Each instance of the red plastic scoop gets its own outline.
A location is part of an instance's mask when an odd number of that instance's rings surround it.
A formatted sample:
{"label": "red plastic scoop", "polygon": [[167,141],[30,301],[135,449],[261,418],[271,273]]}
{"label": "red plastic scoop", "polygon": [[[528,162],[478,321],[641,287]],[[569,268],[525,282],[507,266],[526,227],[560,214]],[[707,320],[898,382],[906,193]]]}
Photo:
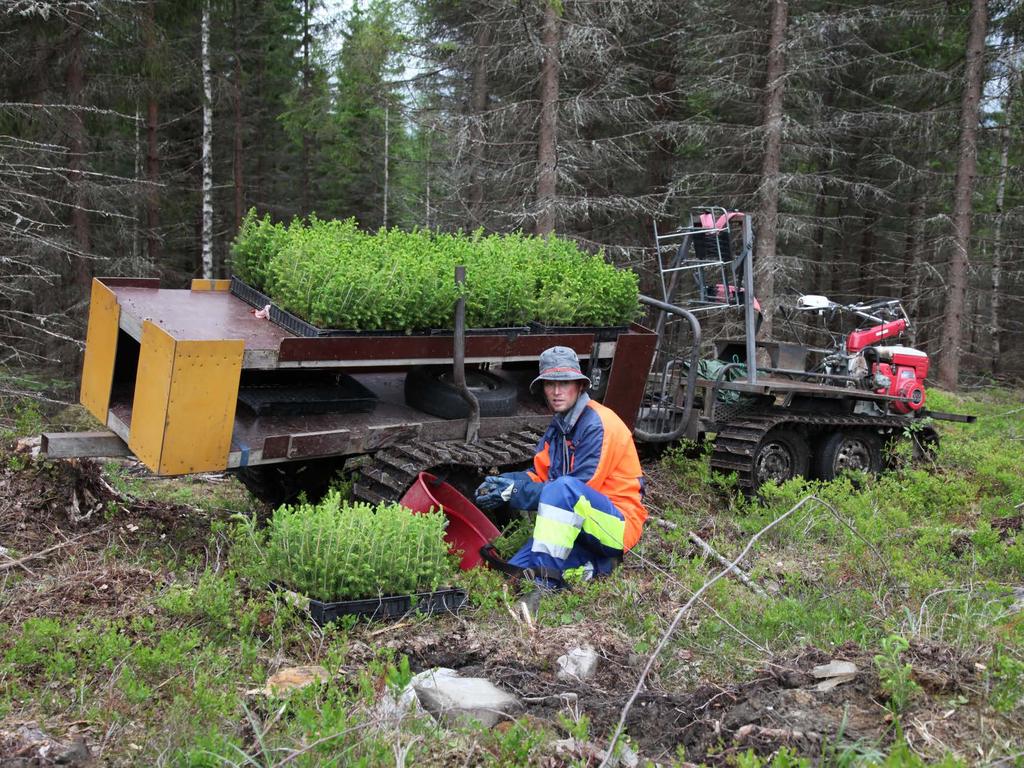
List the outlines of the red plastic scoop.
{"label": "red plastic scoop", "polygon": [[413,485],[402,498],[399,503],[414,512],[424,513],[441,508],[449,520],[445,536],[451,552],[459,551],[463,553],[460,565],[461,570],[469,570],[481,564],[480,548],[499,536],[500,532],[476,506],[449,484],[426,472],[421,472]]}

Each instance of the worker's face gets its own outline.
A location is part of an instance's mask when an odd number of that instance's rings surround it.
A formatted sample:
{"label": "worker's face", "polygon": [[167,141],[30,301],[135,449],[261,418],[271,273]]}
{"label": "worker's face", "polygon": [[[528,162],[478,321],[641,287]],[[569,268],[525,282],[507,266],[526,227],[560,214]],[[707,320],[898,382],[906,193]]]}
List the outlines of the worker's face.
{"label": "worker's face", "polygon": [[571,410],[576,403],[586,383],[578,380],[570,381],[544,381],[543,385],[546,402],[551,410],[558,414],[564,414]]}

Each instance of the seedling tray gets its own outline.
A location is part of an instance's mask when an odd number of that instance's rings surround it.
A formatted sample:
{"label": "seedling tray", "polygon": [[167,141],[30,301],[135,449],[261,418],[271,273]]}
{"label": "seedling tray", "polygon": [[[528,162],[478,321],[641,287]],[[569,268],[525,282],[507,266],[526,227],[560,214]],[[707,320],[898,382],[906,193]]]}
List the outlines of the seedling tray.
{"label": "seedling tray", "polygon": [[551,326],[532,321],[529,326],[532,333],[551,335],[566,334],[594,334],[595,341],[615,341],[620,334],[628,332],[628,326]]}
{"label": "seedling tray", "polygon": [[[296,336],[314,338],[355,336],[364,337],[428,336],[452,336],[452,329],[438,329],[411,331],[382,329],[378,330],[327,329],[320,328],[277,306],[270,297],[232,275],[230,287],[231,293],[254,308],[262,309],[269,305],[269,319],[275,324]],[[511,337],[531,334],[594,334],[596,341],[615,341],[619,334],[629,331],[627,326],[547,326],[534,321],[522,326],[483,328],[466,328],[466,335],[503,335]]]}
{"label": "seedling tray", "polygon": [[379,400],[375,394],[349,375],[342,373],[316,373],[304,371],[301,381],[289,372],[274,371],[268,372],[262,371],[244,375],[239,389],[238,400],[256,415],[306,415],[311,414],[372,412]]}
{"label": "seedling tray", "polygon": [[289,601],[308,612],[313,622],[320,626],[339,620],[346,615],[371,620],[397,620],[412,613],[433,614],[457,613],[468,603],[468,595],[464,590],[451,588],[409,595],[388,596],[336,602],[324,602],[297,594],[271,581],[271,589],[283,592]]}

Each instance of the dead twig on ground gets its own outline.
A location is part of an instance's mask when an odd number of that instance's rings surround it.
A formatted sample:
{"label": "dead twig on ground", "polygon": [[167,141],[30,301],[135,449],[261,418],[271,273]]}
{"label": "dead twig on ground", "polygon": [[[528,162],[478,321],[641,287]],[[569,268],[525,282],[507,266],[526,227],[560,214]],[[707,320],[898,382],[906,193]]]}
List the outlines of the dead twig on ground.
{"label": "dead twig on ground", "polygon": [[106,530],[110,526],[104,525],[99,528],[89,531],[67,540],[59,543],[35,553],[24,556],[16,560],[12,560],[4,563],[0,563],[0,572],[17,567],[23,567],[23,563],[35,559],[39,559],[53,552],[66,547],[83,539]]}
{"label": "dead twig on ground", "polygon": [[31,576],[37,575],[27,566],[19,562],[14,558],[8,554],[4,547],[0,547],[0,556],[4,557],[12,567],[16,566],[19,567]]}
{"label": "dead twig on ground", "polygon": [[628,714],[643,688],[645,682],[657,658],[662,652],[683,618],[689,610],[711,586],[729,573],[731,569],[741,562],[757,541],[770,530],[780,524],[812,500],[822,504],[826,504],[812,494],[805,497],[789,510],[765,526],[753,535],[739,555],[725,568],[703,584],[678,611],[649,658],[630,697],[623,708],[615,730],[610,740],[605,759],[601,763],[600,768],[606,768],[615,753],[615,746],[623,731]]}
{"label": "dead twig on ground", "polygon": [[[699,602],[742,639],[764,654],[770,654],[770,649],[758,643],[740,630],[721,614],[716,608],[702,598]],[[660,573],[680,588],[692,594],[691,590],[671,573],[632,549],[629,557],[638,559],[646,566]]]}
{"label": "dead twig on ground", "polygon": [[760,597],[766,598],[769,597],[768,593],[756,583],[741,569],[733,565],[694,532],[688,531],[688,538],[701,549],[706,554],[728,569],[729,573],[733,575],[742,583]]}

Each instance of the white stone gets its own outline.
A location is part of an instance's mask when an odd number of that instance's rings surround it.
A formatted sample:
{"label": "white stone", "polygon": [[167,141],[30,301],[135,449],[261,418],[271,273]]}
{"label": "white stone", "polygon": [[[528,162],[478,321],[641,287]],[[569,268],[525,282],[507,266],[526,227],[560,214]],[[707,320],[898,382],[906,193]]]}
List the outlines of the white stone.
{"label": "white stone", "polygon": [[599,658],[597,652],[589,644],[581,647],[576,647],[572,649],[565,655],[559,657],[556,662],[559,668],[557,674],[558,680],[577,680],[584,681],[590,679],[596,672]]}
{"label": "white stone", "polygon": [[474,720],[489,728],[521,709],[521,703],[517,698],[482,678],[461,678],[452,670],[441,668],[419,674],[413,686],[420,704],[438,721]]}

